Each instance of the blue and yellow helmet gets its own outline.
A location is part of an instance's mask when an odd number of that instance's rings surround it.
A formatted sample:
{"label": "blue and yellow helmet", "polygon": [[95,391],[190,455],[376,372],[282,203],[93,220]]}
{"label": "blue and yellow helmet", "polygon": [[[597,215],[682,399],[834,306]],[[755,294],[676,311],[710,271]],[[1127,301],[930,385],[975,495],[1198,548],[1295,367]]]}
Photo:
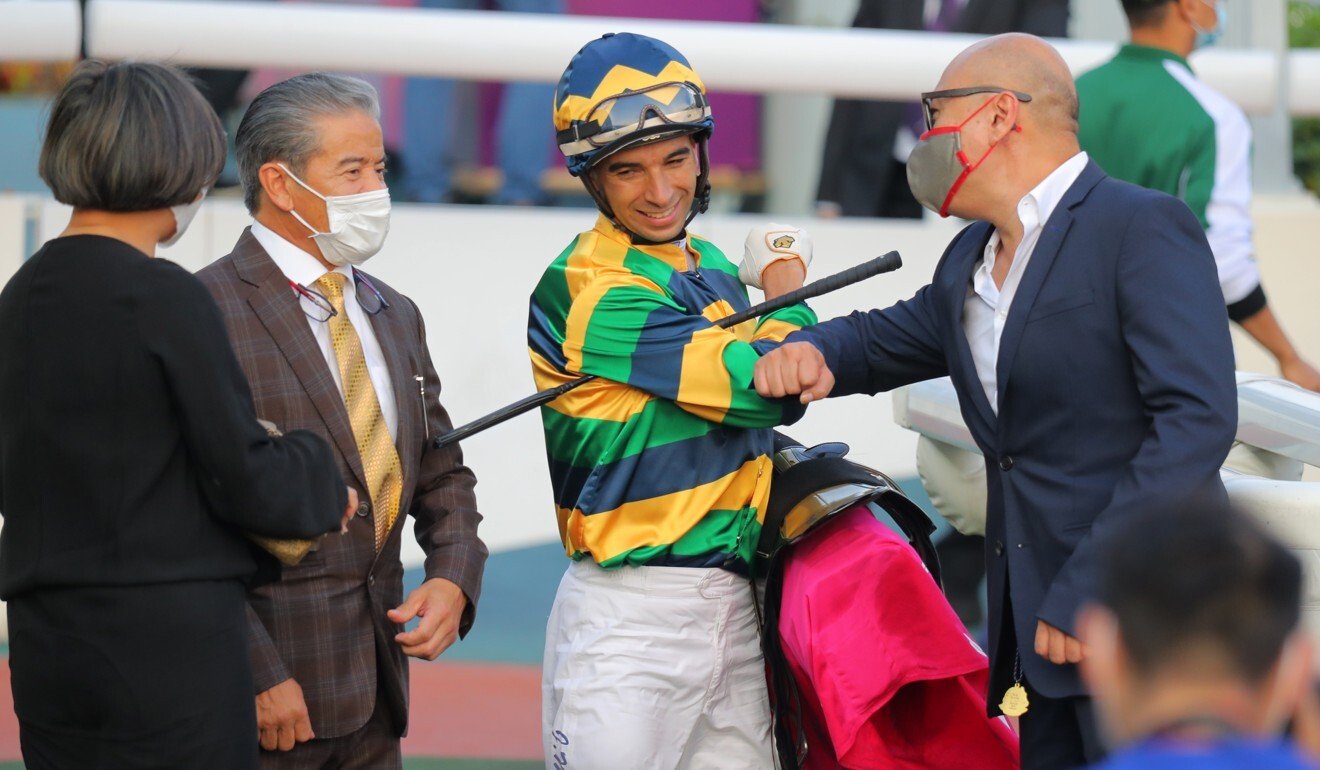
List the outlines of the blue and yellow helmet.
{"label": "blue and yellow helmet", "polygon": [[578,177],[605,157],[634,144],[661,135],[696,133],[708,137],[714,126],[704,84],[682,53],[660,40],[632,33],[610,33],[588,43],[574,56],[557,85],[554,107],[554,122],[559,148],[566,158],[567,169]]}
{"label": "blue and yellow helmet", "polygon": [[564,154],[568,171],[581,179],[602,212],[614,220],[610,207],[587,173],[604,158],[639,143],[684,134],[694,135],[697,142],[700,168],[690,219],[708,207],[710,193],[707,142],[713,130],[714,122],[703,81],[682,54],[668,44],[654,38],[627,32],[606,34],[588,43],[573,57],[558,83],[554,103],[554,123],[559,150]]}

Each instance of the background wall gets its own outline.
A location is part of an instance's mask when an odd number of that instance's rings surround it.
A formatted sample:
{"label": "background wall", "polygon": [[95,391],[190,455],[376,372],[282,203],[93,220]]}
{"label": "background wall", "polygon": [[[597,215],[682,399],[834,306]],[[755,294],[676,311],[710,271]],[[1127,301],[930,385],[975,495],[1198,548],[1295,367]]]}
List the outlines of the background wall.
{"label": "background wall", "polygon": [[[410,296],[421,308],[427,325],[429,346],[445,387],[441,397],[456,424],[467,422],[533,392],[525,345],[526,300],[544,268],[576,234],[592,226],[594,213],[584,210],[524,209],[481,206],[417,206],[397,205],[387,246],[368,266],[369,271]],[[904,268],[815,300],[812,304],[823,319],[859,308],[883,307],[908,296],[928,280],[944,247],[959,227],[953,221],[817,220],[794,218],[813,234],[817,250],[812,276],[823,277],[894,248],[904,256]],[[556,540],[539,417],[530,413],[464,442],[466,458],[479,477],[479,503],[487,519],[482,532],[494,551]],[[1320,305],[1312,297],[1320,281],[1320,204],[1304,196],[1259,197],[1256,206],[1260,260],[1273,305],[1307,357],[1320,360]],[[888,395],[870,399],[858,396],[816,404],[790,434],[806,442],[841,440],[851,443],[858,460],[898,477],[913,477],[915,435],[893,424]],[[67,221],[67,209],[49,199],[0,195],[0,283],[42,242],[57,235]],[[229,251],[248,219],[238,199],[208,199],[183,241],[160,254],[195,270]],[[758,215],[705,215],[695,223],[694,231],[709,237],[737,262],[747,229],[768,219]],[[1273,373],[1272,361],[1252,343],[1238,334],[1239,368]]]}

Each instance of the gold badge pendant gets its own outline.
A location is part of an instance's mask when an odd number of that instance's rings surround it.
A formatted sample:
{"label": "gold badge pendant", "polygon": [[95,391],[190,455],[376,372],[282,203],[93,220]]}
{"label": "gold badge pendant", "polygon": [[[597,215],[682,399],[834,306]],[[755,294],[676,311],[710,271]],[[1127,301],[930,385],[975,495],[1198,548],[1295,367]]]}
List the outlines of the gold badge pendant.
{"label": "gold badge pendant", "polygon": [[1020,717],[1028,711],[1029,704],[1026,689],[1019,683],[1014,683],[1005,693],[999,705],[1002,713],[1007,716],[1014,717]]}

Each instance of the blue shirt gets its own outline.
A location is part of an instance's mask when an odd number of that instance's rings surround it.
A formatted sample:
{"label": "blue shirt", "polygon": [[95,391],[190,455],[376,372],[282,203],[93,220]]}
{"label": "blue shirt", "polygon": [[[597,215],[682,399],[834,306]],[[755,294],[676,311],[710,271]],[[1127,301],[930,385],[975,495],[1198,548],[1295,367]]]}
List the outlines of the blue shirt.
{"label": "blue shirt", "polygon": [[1206,744],[1180,742],[1169,739],[1156,739],[1125,749],[1098,765],[1093,766],[1092,770],[1315,770],[1320,766],[1306,758],[1291,744],[1281,741],[1264,742],[1238,738],[1231,738]]}

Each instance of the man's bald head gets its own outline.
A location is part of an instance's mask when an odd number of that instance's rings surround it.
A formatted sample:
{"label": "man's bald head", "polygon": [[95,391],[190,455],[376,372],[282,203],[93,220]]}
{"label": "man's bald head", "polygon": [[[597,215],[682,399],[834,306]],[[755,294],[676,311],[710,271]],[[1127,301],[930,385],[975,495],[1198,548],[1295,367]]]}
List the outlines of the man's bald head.
{"label": "man's bald head", "polygon": [[1078,130],[1078,100],[1071,71],[1056,49],[1036,36],[1019,33],[1009,33],[988,38],[973,45],[959,54],[946,69],[938,85],[937,90],[978,86],[993,86],[1026,93],[1032,97],[1031,103],[1024,105],[1024,114],[1041,128],[1052,131],[1062,131],[1075,135]]}

